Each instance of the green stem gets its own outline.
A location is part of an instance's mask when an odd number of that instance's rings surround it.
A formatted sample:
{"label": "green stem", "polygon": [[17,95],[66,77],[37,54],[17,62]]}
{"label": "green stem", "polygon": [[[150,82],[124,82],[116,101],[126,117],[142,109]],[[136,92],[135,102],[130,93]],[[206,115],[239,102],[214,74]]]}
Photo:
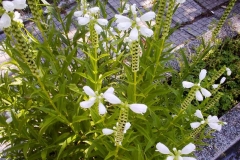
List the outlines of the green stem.
{"label": "green stem", "polygon": [[136,98],[137,90],[136,85],[137,87],[137,72],[132,72],[134,73],[133,77],[134,75],[134,80],[133,89],[134,87],[133,93],[134,91],[133,96],[133,102],[136,102]]}

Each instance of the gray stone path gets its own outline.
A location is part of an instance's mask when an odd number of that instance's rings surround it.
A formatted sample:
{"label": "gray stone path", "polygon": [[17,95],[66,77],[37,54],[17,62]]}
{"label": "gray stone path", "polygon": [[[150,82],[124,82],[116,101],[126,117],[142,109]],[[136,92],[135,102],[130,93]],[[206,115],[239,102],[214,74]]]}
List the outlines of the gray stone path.
{"label": "gray stone path", "polygon": [[[211,35],[211,30],[216,24],[216,23],[221,17],[229,0],[186,0],[186,2],[180,5],[176,11],[173,17],[172,26],[179,25],[181,26],[169,37],[169,41],[173,43],[173,46],[180,48],[186,46],[195,46],[199,44],[198,38],[201,36],[208,37]],[[231,36],[236,35],[238,31],[240,34],[240,0],[238,0],[235,5],[229,17],[229,22],[231,23],[226,23],[221,33],[222,36]],[[110,19],[114,16],[114,14],[118,13],[118,8],[120,5],[120,0],[109,0],[106,7],[106,11],[108,15],[107,18]],[[129,0],[129,4],[136,4],[142,12],[149,10],[151,10],[152,4],[152,0]],[[40,39],[41,39],[40,35],[37,29],[34,25],[28,24],[27,29]],[[9,56],[7,55],[0,49],[0,64],[9,60]],[[76,31],[76,27],[73,23],[69,36],[73,36]],[[0,41],[4,39],[5,35],[0,33]],[[55,21],[56,26],[61,29],[59,22]],[[199,159],[204,160],[204,158],[201,159],[201,154],[198,154]],[[26,15],[25,18],[31,17],[31,15]],[[179,65],[175,62],[172,62],[173,65]],[[212,154],[210,158],[214,157]],[[210,160],[209,158],[205,160]],[[70,3],[73,3],[74,0]]]}

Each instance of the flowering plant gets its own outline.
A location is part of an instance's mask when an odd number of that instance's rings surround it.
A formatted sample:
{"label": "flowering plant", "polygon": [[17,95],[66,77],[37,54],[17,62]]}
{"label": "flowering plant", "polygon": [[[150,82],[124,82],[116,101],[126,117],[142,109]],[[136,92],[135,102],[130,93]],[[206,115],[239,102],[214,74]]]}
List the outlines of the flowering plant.
{"label": "flowering plant", "polygon": [[[38,39],[26,30],[17,12],[13,13],[14,9],[22,9],[26,7],[26,0],[16,0],[12,2],[4,1],[1,13],[0,25],[7,37],[6,41],[2,45],[5,52],[11,57],[10,61],[1,65],[4,66],[13,65],[1,78],[0,90],[1,94],[0,98],[1,110],[3,114],[0,118],[1,132],[1,142],[6,144],[3,155],[11,159],[99,159],[161,159],[166,158],[170,160],[183,159],[196,159],[182,156],[187,155],[193,157],[192,153],[203,137],[199,139],[194,138],[204,133],[205,124],[219,131],[224,122],[219,121],[216,116],[204,119],[202,114],[217,102],[222,93],[217,93],[218,87],[211,87],[219,77],[226,72],[230,73],[230,69],[224,66],[215,76],[211,78],[211,82],[204,81],[207,73],[206,69],[200,70],[199,83],[195,84],[184,80],[191,72],[182,72],[178,73],[167,64],[172,58],[172,49],[166,41],[171,30],[170,26],[173,13],[183,0],[179,1],[174,0],[155,2],[156,7],[151,11],[141,14],[135,4],[121,3],[120,13],[110,20],[106,20],[105,5],[97,0],[98,7],[91,6],[84,0],[79,1],[75,8],[70,10],[64,17],[56,7],[46,4],[48,9],[47,18],[43,17],[40,5],[29,0],[28,4],[33,16],[33,20],[40,32],[42,39]],[[74,18],[78,18],[76,22],[77,28],[71,37],[70,30]],[[56,28],[54,21],[58,21],[61,25],[62,31]],[[174,148],[172,153],[164,144]],[[203,122],[198,122],[195,116],[203,120]],[[175,148],[184,148],[179,151]],[[224,82],[220,81],[219,87]],[[171,75],[171,81],[167,75]]]}

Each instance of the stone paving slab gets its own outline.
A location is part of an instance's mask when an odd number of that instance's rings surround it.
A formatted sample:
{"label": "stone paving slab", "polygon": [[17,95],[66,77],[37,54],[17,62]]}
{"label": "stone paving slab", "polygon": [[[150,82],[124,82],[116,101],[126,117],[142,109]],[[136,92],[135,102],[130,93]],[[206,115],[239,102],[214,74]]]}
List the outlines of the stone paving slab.
{"label": "stone paving slab", "polygon": [[[233,8],[230,14],[229,13],[229,17],[231,17],[237,14],[240,14],[240,1],[238,1]],[[214,11],[214,14],[219,20],[223,14],[225,10],[223,7],[222,9],[223,5],[222,7]]]}
{"label": "stone paving slab", "polygon": [[213,27],[216,23],[217,19],[213,17],[207,17],[203,18],[189,25],[187,25],[182,29],[184,30],[190,34],[196,37],[197,37],[203,34],[209,30],[213,28]]}
{"label": "stone paving slab", "polygon": [[195,0],[187,0],[186,2],[180,5],[173,16],[173,20],[178,23],[180,24],[185,23],[191,21],[193,21],[197,16],[201,15],[204,11],[204,9],[197,4],[197,3],[193,1]]}
{"label": "stone paving slab", "polygon": [[210,10],[211,10],[216,7],[217,7],[226,2],[230,0],[195,0],[202,5],[204,7]]}
{"label": "stone paving slab", "polygon": [[169,39],[173,44],[177,46],[185,43],[188,41],[191,41],[189,40],[194,38],[195,37],[191,35],[186,32],[187,31],[181,30],[177,30],[173,32],[173,33],[169,38]]}
{"label": "stone paving slab", "polygon": [[195,156],[196,156],[198,160],[214,160],[217,158],[224,152],[232,145],[238,141],[240,136],[240,103],[237,105],[231,110],[220,118],[221,121],[227,122],[227,125],[223,126],[222,130],[219,132],[214,132],[212,135],[213,137],[214,138],[205,140],[204,142],[208,144],[208,146],[203,147],[202,150],[198,151],[195,152]]}

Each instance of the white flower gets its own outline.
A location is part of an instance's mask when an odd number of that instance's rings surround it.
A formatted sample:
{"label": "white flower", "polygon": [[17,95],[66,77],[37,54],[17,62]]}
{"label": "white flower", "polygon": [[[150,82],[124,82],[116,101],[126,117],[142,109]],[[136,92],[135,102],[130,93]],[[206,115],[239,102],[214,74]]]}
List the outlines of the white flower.
{"label": "white flower", "polygon": [[112,104],[121,104],[121,100],[117,97],[114,94],[114,89],[115,88],[111,87],[102,94],[98,94],[92,90],[89,86],[84,86],[83,89],[86,94],[90,97],[89,100],[84,101],[80,102],[80,105],[81,107],[86,109],[92,107],[96,102],[98,105],[98,110],[100,115],[105,115],[103,114],[107,113],[106,107],[103,104],[103,98],[107,101]]}
{"label": "white flower", "polygon": [[95,14],[97,14],[99,11],[100,10],[99,7],[94,7],[89,9],[90,13]]}
{"label": "white flower", "polygon": [[[203,96],[206,97],[210,97],[211,95],[211,93],[206,89],[200,86],[201,81],[206,77],[206,75],[207,71],[204,69],[202,69],[199,75],[199,83],[196,85],[198,86],[200,87],[200,92],[198,89],[195,94],[196,98],[198,101],[202,101],[203,100]],[[184,88],[190,88],[194,86],[197,84],[191,83],[193,82],[183,81],[182,84]]]}
{"label": "white flower", "polygon": [[23,21],[24,20],[20,19],[21,16],[19,12],[15,11],[14,14],[14,18],[13,19],[14,21],[22,23]]}
{"label": "white flower", "polygon": [[229,77],[231,75],[232,71],[231,72],[230,68],[226,68],[227,74]]}
{"label": "white flower", "polygon": [[147,110],[147,106],[144,104],[130,104],[129,106],[132,111],[138,114],[144,114]]}
{"label": "white flower", "polygon": [[13,118],[12,120],[11,112],[9,111],[8,111],[5,113],[7,117],[6,122],[7,124],[8,122],[8,124],[12,122]]}
{"label": "white flower", "polygon": [[83,11],[75,11],[74,14],[75,17],[81,17],[83,15]]}
{"label": "white flower", "polygon": [[90,22],[90,18],[88,17],[78,17],[77,20],[78,20],[78,24],[81,25],[85,25],[89,23]]}
{"label": "white flower", "polygon": [[15,9],[23,9],[27,7],[26,0],[15,0],[11,1],[13,2]]}
{"label": "white flower", "polygon": [[107,128],[103,128],[105,129],[102,129],[103,134],[106,135],[111,135],[114,131],[114,130]]}
{"label": "white flower", "polygon": [[213,116],[209,115],[205,121],[200,110],[196,110],[195,114],[194,115],[199,118],[203,120],[200,122],[194,122],[190,124],[193,129],[195,129],[199,127],[200,125],[204,124],[208,124],[210,128],[214,129],[215,130],[220,131],[222,127],[222,125],[226,124],[226,122],[223,122],[219,120],[217,116]]}
{"label": "white flower", "polygon": [[108,24],[108,20],[100,18],[101,19],[97,19],[94,17],[96,17],[95,15],[99,13],[99,7],[95,7],[88,9],[87,8],[86,3],[82,1],[81,4],[82,2],[82,9],[83,10],[74,12],[74,16],[77,17],[78,23],[78,24],[83,26],[88,24],[91,20],[92,23],[94,23],[94,28],[98,35],[99,34],[103,31],[103,30],[101,26],[106,26]]}
{"label": "white flower", "polygon": [[5,12],[10,12],[8,11],[12,12],[14,10],[14,6],[13,2],[9,1],[4,1],[2,2],[3,8],[7,11]]}
{"label": "white flower", "polygon": [[128,6],[128,10],[123,11],[126,12],[131,11],[133,16],[133,20],[125,16],[121,15],[115,15],[117,26],[118,30],[123,31],[125,31],[131,28],[132,26],[132,30],[130,32],[129,38],[132,40],[128,42],[139,40],[138,39],[139,35],[139,33],[144,36],[146,37],[150,37],[153,35],[153,31],[147,27],[146,22],[150,21],[154,19],[156,15],[155,13],[151,11],[146,13],[139,17],[137,17],[137,15],[136,4],[132,4],[134,5]]}
{"label": "white flower", "polygon": [[171,152],[168,148],[168,147],[163,144],[159,142],[156,146],[157,150],[155,150],[163,154],[167,154],[168,155],[167,160],[196,160],[195,158],[191,157],[183,157],[180,155],[186,155],[192,153],[194,150],[195,152],[196,146],[194,144],[190,143],[183,148],[182,150],[178,150],[175,148],[173,148],[173,152]]}
{"label": "white flower", "polygon": [[[115,132],[116,128],[117,129],[118,124],[117,122],[116,126],[113,127],[113,129],[106,128],[102,129],[103,134],[105,135],[109,135]],[[123,133],[125,134],[130,127],[131,127],[131,123],[129,122],[127,122],[124,127]]]}
{"label": "white flower", "polygon": [[176,0],[176,3],[183,3],[187,0]]}
{"label": "white flower", "polygon": [[213,89],[219,88],[218,87],[219,85],[224,83],[226,81],[226,77],[222,77],[220,81],[220,84],[214,84],[212,85]]}
{"label": "white flower", "polygon": [[11,26],[11,19],[7,13],[4,13],[1,18],[0,21],[0,29],[7,28]]}

